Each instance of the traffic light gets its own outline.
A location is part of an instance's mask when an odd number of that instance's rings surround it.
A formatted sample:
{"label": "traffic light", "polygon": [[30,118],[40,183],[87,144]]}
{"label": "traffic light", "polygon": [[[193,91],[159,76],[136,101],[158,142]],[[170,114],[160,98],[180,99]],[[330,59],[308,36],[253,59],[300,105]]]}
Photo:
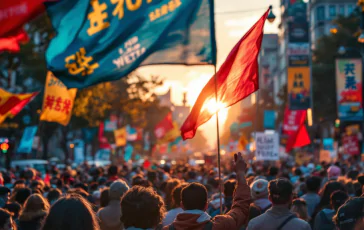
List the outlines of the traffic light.
{"label": "traffic light", "polygon": [[340,119],[336,119],[335,122],[335,127],[338,128],[340,127]]}
{"label": "traffic light", "polygon": [[0,146],[0,148],[2,152],[3,153],[7,153],[7,152],[9,148],[9,144],[7,143],[2,143]]}

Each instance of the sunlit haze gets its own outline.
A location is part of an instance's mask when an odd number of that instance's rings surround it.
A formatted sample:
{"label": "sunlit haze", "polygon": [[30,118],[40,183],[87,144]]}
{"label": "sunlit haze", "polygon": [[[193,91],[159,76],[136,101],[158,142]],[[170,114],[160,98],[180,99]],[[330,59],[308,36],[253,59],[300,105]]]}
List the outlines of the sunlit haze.
{"label": "sunlit haze", "polygon": [[[277,18],[273,24],[266,22],[264,33],[277,33],[279,21],[279,0],[270,1],[264,0],[251,1],[247,0],[215,0],[215,12],[216,36],[218,52],[218,67],[221,65],[232,48],[246,32],[263,14],[269,5],[273,5],[273,10]],[[150,67],[144,67],[137,70],[145,76],[158,75],[164,79],[164,85],[158,89],[157,93],[161,94],[166,93],[170,87],[172,91],[172,102],[177,105],[182,104],[183,97],[183,93],[187,91],[187,103],[192,106],[195,102],[200,92],[204,86],[213,75],[215,69],[211,66],[194,66],[190,67],[180,66],[154,66]],[[210,145],[214,146],[216,138],[216,122],[213,117],[209,122],[200,127],[209,141]],[[219,112],[220,126],[223,132],[223,125],[227,118],[228,110],[224,109]]]}

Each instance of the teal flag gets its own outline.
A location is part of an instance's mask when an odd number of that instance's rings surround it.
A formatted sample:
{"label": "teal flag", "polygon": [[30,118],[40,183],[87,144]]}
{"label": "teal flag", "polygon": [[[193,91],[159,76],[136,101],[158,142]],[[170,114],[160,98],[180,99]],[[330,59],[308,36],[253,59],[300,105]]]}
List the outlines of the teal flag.
{"label": "teal flag", "polygon": [[174,64],[197,65],[216,64],[216,45],[214,33],[213,0],[64,0],[46,3],[48,15],[57,34],[52,40],[46,52],[47,68],[69,88],[83,88],[97,83],[119,79],[127,75],[139,66],[159,64]]}

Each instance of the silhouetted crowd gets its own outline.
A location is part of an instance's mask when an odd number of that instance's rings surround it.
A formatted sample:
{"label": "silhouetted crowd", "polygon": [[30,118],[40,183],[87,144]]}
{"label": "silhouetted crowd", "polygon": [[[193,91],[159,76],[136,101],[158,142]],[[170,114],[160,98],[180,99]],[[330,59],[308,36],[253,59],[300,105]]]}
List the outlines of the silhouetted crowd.
{"label": "silhouetted crowd", "polygon": [[180,230],[188,229],[195,230],[222,229],[307,230],[311,229],[320,230],[338,229],[343,230],[355,230],[364,229],[364,197],[362,197],[364,180],[363,170],[357,162],[350,162],[331,164],[319,164],[307,163],[300,166],[283,162],[276,164],[262,162],[246,163],[239,152],[230,163],[223,166],[220,181],[218,171],[213,165],[204,165],[192,166],[184,162],[175,164],[127,165],[100,167],[83,164],[74,169],[70,167],[61,170],[53,165],[43,174],[31,168],[17,168],[2,172],[0,179],[0,230],[125,230],[147,229]]}

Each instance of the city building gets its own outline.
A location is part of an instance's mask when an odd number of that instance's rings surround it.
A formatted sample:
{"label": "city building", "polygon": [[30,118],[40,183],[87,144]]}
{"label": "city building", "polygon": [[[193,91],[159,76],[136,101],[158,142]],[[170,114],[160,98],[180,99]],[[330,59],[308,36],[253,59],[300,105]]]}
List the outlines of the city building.
{"label": "city building", "polygon": [[310,16],[310,28],[312,45],[313,49],[317,44],[318,39],[324,35],[328,35],[330,33],[330,29],[334,28],[334,20],[339,16],[349,16],[354,10],[357,4],[357,0],[310,0],[308,9],[308,13]]}
{"label": "city building", "polygon": [[171,109],[172,113],[173,120],[177,122],[179,126],[182,126],[183,123],[186,119],[190,112],[190,108],[191,107],[187,106],[187,93],[185,93],[183,94],[183,98],[182,105],[174,105],[171,100],[171,90],[173,89],[169,89],[166,93],[162,95],[158,95],[158,98],[161,106],[168,107]]}

